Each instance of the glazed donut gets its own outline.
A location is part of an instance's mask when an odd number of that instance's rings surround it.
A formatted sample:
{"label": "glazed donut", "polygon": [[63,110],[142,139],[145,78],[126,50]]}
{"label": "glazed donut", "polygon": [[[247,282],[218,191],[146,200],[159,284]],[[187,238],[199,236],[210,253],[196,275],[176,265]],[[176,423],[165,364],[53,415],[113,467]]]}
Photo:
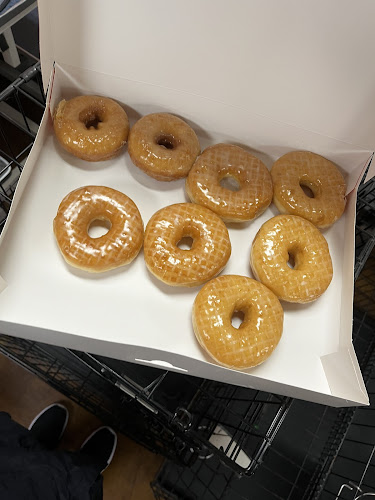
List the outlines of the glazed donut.
{"label": "glazed donut", "polygon": [[[241,369],[250,368],[260,364],[270,356],[276,347],[282,335],[284,314],[280,303],[276,296],[266,287],[257,281],[243,276],[225,275],[212,280],[201,289],[194,302],[192,316],[193,326],[196,337],[200,344],[217,363],[230,368]],[[242,312],[244,319],[238,329],[230,323],[235,312]]]}
{"label": "glazed donut", "polygon": [[60,144],[70,153],[86,161],[100,161],[109,159],[119,154],[126,142],[129,131],[129,124],[127,114],[120,105],[111,99],[97,96],[79,96],[67,101],[62,99],[55,111],[53,120],[55,133]]}
{"label": "glazed donut", "polygon": [[143,117],[133,126],[129,134],[128,151],[131,159],[134,164],[141,169],[148,175],[160,181],[171,181],[185,177],[188,173],[200,151],[200,146],[199,141],[193,129],[181,119],[173,115],[166,113],[155,113]]}
{"label": "glazed donut", "polygon": [[[123,193],[107,187],[99,186],[87,186],[75,190],[68,194],[61,202],[53,223],[54,232],[58,246],[65,260],[70,265],[89,272],[101,272],[106,271],[129,264],[137,255],[141,248],[143,240],[143,222],[137,207],[133,201]],[[88,231],[91,224],[97,220],[109,221],[110,227],[108,233],[97,238],[90,237]]]}
{"label": "glazed donut", "polygon": [[[271,290],[278,298],[289,302],[306,303],[315,300],[326,291],[331,281],[333,274],[332,263],[327,242],[325,238],[315,226],[307,220],[297,216],[289,215],[280,215],[270,219],[262,225],[255,238],[252,245],[250,263],[254,276]],[[294,264],[294,268],[289,267],[288,262]]]}
{"label": "glazed donut", "polygon": [[[345,196],[346,190],[346,183],[338,168],[330,161],[319,155],[305,151],[294,151],[286,154],[277,160],[272,167],[271,172],[274,188],[274,194],[273,201],[280,212],[300,216],[308,220],[320,228],[328,227],[341,217],[344,211],[346,202]],[[303,187],[310,189],[310,195],[305,194]]]}
{"label": "glazed donut", "polygon": [[[144,246],[144,256],[147,267],[154,276],[165,283],[172,286],[197,286],[216,276],[225,266],[231,254],[231,245],[227,228],[221,219],[210,210],[192,203],[180,203],[163,208],[152,216],[146,227]],[[192,238],[192,248],[184,250],[178,246],[186,238]]]}
{"label": "glazed donut", "polygon": [[[226,144],[218,144],[208,148],[198,157],[188,175],[186,182],[186,190],[191,201],[203,205],[216,213],[224,220],[230,222],[239,222],[252,220],[262,214],[270,204],[272,200],[273,190],[271,176],[267,168],[259,159],[237,146]],[[238,189],[234,190],[222,186],[221,183],[226,177],[229,181],[234,180],[238,185]]]}

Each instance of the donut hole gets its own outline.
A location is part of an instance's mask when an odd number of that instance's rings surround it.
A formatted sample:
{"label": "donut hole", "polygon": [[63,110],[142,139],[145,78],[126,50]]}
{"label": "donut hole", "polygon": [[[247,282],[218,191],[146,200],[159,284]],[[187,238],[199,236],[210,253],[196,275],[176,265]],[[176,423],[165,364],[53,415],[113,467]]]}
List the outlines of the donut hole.
{"label": "donut hole", "polygon": [[171,150],[173,149],[177,146],[177,142],[175,138],[171,135],[164,134],[164,135],[159,136],[156,140],[156,144],[166,149]]}
{"label": "donut hole", "polygon": [[177,247],[181,249],[182,250],[191,250],[192,246],[194,241],[192,237],[188,236],[183,236],[177,243]]}
{"label": "donut hole", "polygon": [[97,129],[98,129],[99,125],[99,123],[103,123],[103,118],[101,110],[97,109],[87,109],[80,112],[79,119],[85,126],[88,130],[92,128]]}
{"label": "donut hole", "polygon": [[95,219],[89,224],[88,231],[88,235],[92,238],[94,239],[99,238],[104,235],[108,233],[112,226],[111,220],[107,219]]}
{"label": "donut hole", "polygon": [[288,258],[287,264],[289,268],[294,269],[295,269],[296,263],[294,254],[290,252],[288,252],[289,260]]}
{"label": "donut hole", "polygon": [[315,198],[314,190],[312,189],[312,185],[302,181],[300,182],[300,186],[305,195],[310,198]]}
{"label": "donut hole", "polygon": [[245,320],[245,312],[241,310],[235,310],[232,315],[231,318],[231,323],[234,328],[239,329]]}
{"label": "donut hole", "polygon": [[220,180],[220,186],[225,189],[235,192],[240,190],[240,184],[238,180],[234,177],[230,175],[227,175]]}

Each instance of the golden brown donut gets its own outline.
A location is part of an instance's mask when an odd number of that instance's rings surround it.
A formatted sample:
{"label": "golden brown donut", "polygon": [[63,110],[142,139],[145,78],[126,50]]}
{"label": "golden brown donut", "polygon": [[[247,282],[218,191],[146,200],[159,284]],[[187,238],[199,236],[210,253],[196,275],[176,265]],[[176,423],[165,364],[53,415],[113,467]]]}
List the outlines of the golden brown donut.
{"label": "golden brown donut", "polygon": [[[307,220],[297,216],[289,215],[280,215],[270,219],[262,225],[255,238],[252,245],[250,263],[254,276],[271,290],[278,298],[289,302],[306,303],[315,300],[326,291],[331,281],[333,274],[332,263],[327,242],[325,238],[315,226]],[[293,263],[294,260],[294,268],[288,267],[288,262]]]}
{"label": "golden brown donut", "polygon": [[65,149],[77,157],[87,161],[100,161],[109,159],[119,154],[127,141],[129,130],[129,124],[127,114],[119,104],[111,99],[98,96],[79,96],[67,101],[62,99],[55,111],[54,116],[54,129],[58,140]]}
{"label": "golden brown donut", "polygon": [[[346,188],[345,180],[338,169],[332,162],[317,154],[305,151],[294,151],[286,154],[277,160],[272,167],[271,172],[274,188],[274,194],[273,201],[280,212],[300,216],[308,220],[320,228],[328,227],[341,217],[344,211],[346,202],[345,196]],[[304,191],[302,187],[309,188],[313,197],[309,197]]]}
{"label": "golden brown donut", "polygon": [[[75,190],[68,194],[61,202],[53,223],[54,233],[61,252],[66,262],[72,266],[91,272],[101,272],[106,271],[129,264],[137,255],[142,247],[143,237],[143,221],[136,205],[128,196],[116,190],[102,186],[87,186]],[[108,221],[110,225],[108,233],[97,238],[90,237],[88,233],[89,226],[96,220]]]}
{"label": "golden brown donut", "polygon": [[142,117],[132,128],[129,135],[128,149],[132,162],[150,176],[160,181],[172,181],[186,176],[200,151],[200,146],[199,141],[193,129],[181,119],[173,115],[166,113],[155,113]]}
{"label": "golden brown donut", "polygon": [[[260,364],[270,356],[276,347],[282,335],[284,314],[280,303],[276,296],[266,287],[257,281],[243,276],[225,275],[212,280],[201,289],[194,302],[192,315],[194,332],[200,344],[217,363],[230,368],[241,369],[250,368]],[[243,321],[237,330],[230,322],[235,312],[242,312],[244,317]]]}
{"label": "golden brown donut", "polygon": [[[198,157],[188,175],[186,182],[186,190],[191,201],[203,205],[218,214],[224,220],[230,222],[239,222],[252,220],[262,214],[270,204],[272,200],[273,190],[271,176],[266,166],[256,157],[237,146],[226,144],[218,144],[208,148]],[[226,178],[237,182],[239,190],[232,190],[222,186],[221,182]]]}
{"label": "golden brown donut", "polygon": [[[145,261],[149,270],[154,276],[168,285],[177,286],[197,286],[216,276],[225,266],[231,254],[231,245],[227,228],[222,220],[210,210],[192,203],[180,203],[163,208],[152,216],[147,225],[145,233],[144,248]],[[179,248],[178,243],[185,238],[192,238],[191,250]]]}

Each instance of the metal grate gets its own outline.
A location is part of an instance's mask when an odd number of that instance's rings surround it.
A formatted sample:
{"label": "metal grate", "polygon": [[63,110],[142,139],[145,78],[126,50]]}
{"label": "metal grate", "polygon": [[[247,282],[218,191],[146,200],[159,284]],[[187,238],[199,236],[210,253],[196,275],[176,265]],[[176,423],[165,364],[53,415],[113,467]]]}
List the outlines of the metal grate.
{"label": "metal grate", "polygon": [[[333,500],[354,500],[371,496],[375,496],[375,371],[373,370],[367,384],[370,400],[370,407],[359,408],[350,412],[346,412],[341,416],[343,429],[338,434],[339,440],[331,460],[327,462],[320,478],[320,482],[315,489],[312,499]],[[370,366],[373,368],[375,364],[375,352],[373,352]]]}
{"label": "metal grate", "polygon": [[[252,476],[239,479],[233,471],[223,466],[216,458],[196,461],[192,467],[183,467],[168,460],[164,463],[152,485],[156,498],[161,499],[177,498],[182,499],[217,500],[221,499],[240,500],[317,500],[321,498],[325,500],[336,499],[342,484],[341,498],[355,500],[360,493],[355,487],[359,486],[365,493],[373,483],[374,474],[372,449],[375,444],[375,404],[373,367],[375,363],[375,321],[362,307],[362,275],[367,277],[366,286],[370,283],[370,288],[375,295],[375,276],[374,267],[375,253],[374,249],[356,283],[353,325],[353,340],[355,348],[371,399],[371,407],[357,409],[353,408],[337,409],[311,403],[295,400],[261,465],[255,470]],[[342,473],[345,464],[347,468],[346,474]],[[352,439],[352,431],[356,437]]]}
{"label": "metal grate", "polygon": [[291,404],[291,399],[215,382],[140,366],[105,358],[98,359],[91,355],[0,334],[0,351],[45,380],[55,388],[146,447],[180,463],[190,465],[198,459],[216,457],[229,468],[240,474],[251,474],[262,461],[266,451],[270,446]]}
{"label": "metal grate", "polygon": [[[371,446],[375,446],[375,319],[373,312],[375,297],[375,250],[374,248],[356,284],[355,295],[355,303],[356,307],[353,322],[353,329],[355,336],[355,345],[358,356],[362,361],[361,366],[370,399],[370,406],[362,408],[341,409],[321,456],[319,464],[311,481],[310,492],[306,498],[313,500],[335,498],[354,499],[362,493],[353,486],[362,482],[363,486],[368,486],[364,481],[368,474],[374,476],[372,450]],[[340,493],[341,496],[337,496],[342,485],[346,485]],[[358,476],[358,470],[362,470],[361,477]],[[365,294],[366,300],[362,299]]]}
{"label": "metal grate", "polygon": [[45,101],[40,70],[40,64],[37,63],[20,75],[15,81],[0,92],[0,233],[7,217],[16,186],[24,164],[34,142],[36,135],[45,107]]}
{"label": "metal grate", "polygon": [[[369,444],[375,445],[375,432],[373,384],[373,379],[368,388],[371,398],[371,407],[356,410],[352,408],[338,409],[301,401],[294,401],[261,466],[257,468],[252,476],[239,478],[233,471],[225,467],[214,457],[204,460],[198,460],[190,467],[184,467],[168,460],[164,463],[152,485],[156,498],[161,499],[177,498],[182,499],[217,500],[221,499],[240,500],[311,500],[336,498],[325,494],[328,487],[337,493],[342,484],[356,483],[364,492],[373,479],[373,458]],[[362,312],[356,310],[354,325],[355,345],[366,379],[374,364],[374,349],[375,339],[373,326]],[[351,435],[357,412],[367,415],[367,421],[360,420],[353,439],[358,441],[350,447],[342,445]],[[344,479],[342,469],[335,469],[343,464],[338,462],[343,452],[346,461],[357,462],[357,469],[349,469]],[[364,448],[359,456],[359,435],[361,440]],[[353,500],[355,497],[343,496]],[[330,486],[334,481],[334,488]]]}
{"label": "metal grate", "polygon": [[[240,478],[229,469],[225,467],[214,456],[210,459],[197,461],[192,467],[183,467],[170,461],[165,462],[152,485],[154,492],[158,491],[159,498],[169,498],[168,494],[172,494],[172,498],[208,500],[231,499],[229,500],[267,499],[301,500],[307,487],[316,462],[313,454],[319,455],[318,450],[323,444],[320,439],[316,439],[317,435],[328,432],[328,427],[325,423],[326,411],[323,407],[299,401],[295,401],[282,427],[265,457],[264,462],[254,473],[251,477],[244,477]],[[328,413],[333,410],[327,409]]]}
{"label": "metal grate", "polygon": [[375,264],[374,251],[372,251],[362,272],[359,276],[357,280],[356,287],[356,294],[355,298],[356,306],[362,312],[366,313],[366,317],[368,316],[375,320]]}
{"label": "metal grate", "polygon": [[[127,396],[127,400],[135,401],[152,416],[157,429],[153,438],[159,443],[162,432],[164,446],[162,450],[165,456],[170,456],[180,462],[190,464],[199,458],[216,456],[228,467],[240,474],[250,475],[261,462],[266,451],[271,444],[291,404],[291,398],[272,395],[253,390],[151,368],[84,353],[70,351],[72,355],[79,359],[94,372],[119,389]],[[167,444],[171,449],[165,451]],[[140,441],[142,436],[135,438]],[[159,446],[156,451],[161,451]]]}
{"label": "metal grate", "polygon": [[356,242],[356,259],[354,276],[356,280],[359,276],[365,264],[375,245],[375,226],[374,222],[375,218],[375,177],[365,184],[361,184],[358,191],[357,204]]}

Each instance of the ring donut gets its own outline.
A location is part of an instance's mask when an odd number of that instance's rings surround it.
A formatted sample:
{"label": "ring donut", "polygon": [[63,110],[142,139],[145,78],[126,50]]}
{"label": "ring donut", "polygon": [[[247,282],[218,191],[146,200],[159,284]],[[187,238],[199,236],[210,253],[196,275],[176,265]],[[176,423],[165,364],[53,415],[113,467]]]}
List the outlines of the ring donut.
{"label": "ring donut", "polygon": [[319,155],[305,151],[294,151],[286,154],[277,160],[272,167],[271,172],[274,188],[274,194],[273,201],[280,212],[300,216],[308,220],[321,229],[328,227],[340,218],[344,211],[346,203],[345,195],[346,191],[346,183],[338,168],[330,161]]}
{"label": "ring donut", "polygon": [[129,124],[127,115],[123,108],[116,102],[109,98],[94,96],[79,96],[67,101],[63,100],[59,103],[54,115],[54,129],[58,140],[65,150],[79,158],[88,161],[100,161],[109,159],[119,154],[127,141],[129,130]]}
{"label": "ring donut", "polygon": [[[243,276],[225,275],[212,280],[203,287],[197,295],[194,303],[192,316],[194,332],[199,343],[215,361],[222,365],[230,368],[241,369],[251,368],[265,361],[272,353],[276,347],[282,335],[284,314],[280,303],[276,296],[266,287],[254,280]],[[244,319],[238,329],[233,326],[231,321],[233,316],[237,312],[242,312]]]}
{"label": "ring donut", "polygon": [[[186,182],[186,190],[191,201],[203,205],[216,213],[224,220],[230,222],[239,222],[252,220],[262,214],[270,204],[272,200],[273,190],[271,176],[266,166],[256,157],[237,146],[226,144],[218,144],[208,148],[198,157],[188,175]],[[228,184],[228,188],[222,185],[223,180],[235,183],[234,189]]]}
{"label": "ring donut", "polygon": [[160,181],[171,181],[185,177],[188,173],[200,151],[200,146],[199,141],[193,129],[181,119],[173,115],[166,113],[155,113],[142,117],[132,128],[129,135],[128,150],[131,159],[134,164],[141,169],[148,175]]}
{"label": "ring donut", "polygon": [[[315,226],[307,220],[297,216],[289,215],[280,215],[270,219],[262,225],[255,238],[252,245],[250,263],[254,276],[271,290],[279,299],[290,302],[305,303],[315,300],[325,292],[331,282],[333,274],[332,263],[327,242],[325,238]],[[289,267],[288,262],[294,263],[294,268]]]}
{"label": "ring donut", "polygon": [[[163,208],[152,216],[146,227],[144,246],[144,255],[146,264],[150,272],[158,279],[171,286],[197,286],[216,276],[225,266],[231,254],[231,245],[227,228],[222,220],[210,210],[192,203],[180,203]],[[180,242],[186,238],[192,238],[191,248],[185,250],[179,247]]]}
{"label": "ring donut", "polygon": [[[70,265],[89,272],[101,272],[106,271],[129,264],[137,255],[141,248],[143,240],[143,221],[136,205],[128,196],[111,188],[100,186],[87,186],[75,190],[68,194],[61,202],[53,223],[54,233],[61,252],[66,262]],[[97,220],[103,220],[108,222],[110,226],[108,233],[97,238],[90,237],[88,231],[91,224]]]}

